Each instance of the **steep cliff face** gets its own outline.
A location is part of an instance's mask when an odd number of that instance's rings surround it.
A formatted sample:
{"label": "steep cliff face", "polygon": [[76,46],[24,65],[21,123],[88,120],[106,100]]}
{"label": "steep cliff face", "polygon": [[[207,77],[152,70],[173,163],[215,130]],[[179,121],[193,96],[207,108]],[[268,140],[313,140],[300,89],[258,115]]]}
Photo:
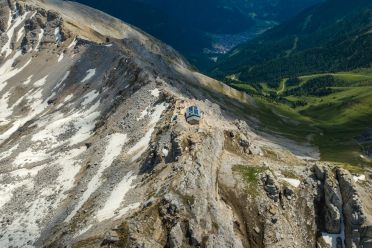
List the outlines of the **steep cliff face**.
{"label": "steep cliff face", "polygon": [[342,194],[345,223],[346,245],[349,247],[372,247],[372,234],[371,209],[371,197],[370,195],[371,191],[367,189],[367,195],[362,195],[366,193],[363,188],[358,190],[355,186],[353,182],[353,178],[350,174],[343,170],[337,170],[337,176],[339,181]]}
{"label": "steep cliff face", "polygon": [[[357,189],[352,181],[343,181],[340,173],[332,179],[317,179],[316,174],[324,174],[321,169],[312,170],[312,165],[300,159],[281,146],[255,133],[236,111],[254,103],[249,97],[214,80],[192,71],[186,62],[170,48],[142,32],[100,12],[70,1],[0,1],[1,58],[0,67],[0,247],[280,247],[316,247],[321,231],[338,232],[343,227],[342,216],[345,216],[345,238],[351,240],[349,229],[354,230],[352,238],[359,232],[361,244],[370,244],[368,200],[359,226],[349,219],[368,194],[371,185],[365,180]],[[184,118],[185,108],[197,104],[203,112],[201,124],[189,125]],[[325,218],[335,223],[324,229],[321,220],[323,216],[317,204],[324,200],[329,210]],[[346,191],[363,193],[358,202],[349,202]],[[342,206],[331,193],[342,197]],[[336,242],[336,238],[332,236],[328,240]]]}
{"label": "steep cliff face", "polygon": [[370,205],[371,201],[371,197],[369,193],[371,189],[371,184],[366,179],[364,175],[360,176],[353,176],[346,170],[339,168],[334,168],[331,170],[329,166],[321,165],[314,168],[316,177],[321,183],[319,189],[320,191],[318,201],[319,208],[320,226],[323,226],[324,231],[322,234],[324,240],[328,241],[332,240],[331,247],[335,247],[343,245],[342,247],[371,247],[371,210]]}

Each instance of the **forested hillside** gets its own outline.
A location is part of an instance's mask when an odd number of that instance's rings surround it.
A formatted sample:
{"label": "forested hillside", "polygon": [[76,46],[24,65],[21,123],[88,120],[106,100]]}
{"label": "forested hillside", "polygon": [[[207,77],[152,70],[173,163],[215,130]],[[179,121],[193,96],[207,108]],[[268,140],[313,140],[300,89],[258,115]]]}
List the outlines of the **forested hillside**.
{"label": "forested hillside", "polygon": [[284,78],[314,73],[347,71],[359,68],[369,67],[372,60],[372,36],[371,32],[372,2],[367,0],[348,1],[344,0],[329,0],[303,12],[298,16],[283,24],[267,32],[258,38],[239,46],[223,57],[211,73],[220,78],[233,75],[245,82],[267,82],[279,84],[280,80]]}
{"label": "forested hillside", "polygon": [[123,1],[109,0],[76,0],[80,2],[101,10],[121,19],[128,23],[136,26],[170,45],[180,52],[194,65],[203,70],[215,63],[212,61],[233,47],[255,37],[260,33],[269,28],[288,19],[308,7],[321,0],[227,0],[146,0],[127,0]]}

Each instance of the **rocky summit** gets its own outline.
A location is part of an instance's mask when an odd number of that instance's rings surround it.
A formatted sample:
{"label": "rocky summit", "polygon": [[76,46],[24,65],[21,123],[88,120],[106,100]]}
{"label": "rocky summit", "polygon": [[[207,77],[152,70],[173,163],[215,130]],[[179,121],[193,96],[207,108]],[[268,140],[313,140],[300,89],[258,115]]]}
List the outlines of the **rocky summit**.
{"label": "rocky summit", "polygon": [[[317,151],[307,145],[259,132],[260,123],[244,110],[245,106],[255,107],[256,103],[251,97],[197,72],[175,51],[154,38],[133,27],[94,9],[73,2],[53,0],[0,0],[0,247],[184,247],[294,247],[372,247],[372,188],[370,172],[354,170],[331,163],[317,161]],[[199,123],[191,125],[185,120],[185,112],[192,105],[201,110]]]}

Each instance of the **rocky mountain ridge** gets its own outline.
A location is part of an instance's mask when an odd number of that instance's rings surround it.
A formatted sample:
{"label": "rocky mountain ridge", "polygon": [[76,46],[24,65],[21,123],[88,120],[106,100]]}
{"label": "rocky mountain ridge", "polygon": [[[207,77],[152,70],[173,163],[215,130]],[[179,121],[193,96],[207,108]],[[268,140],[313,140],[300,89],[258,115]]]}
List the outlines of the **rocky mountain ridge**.
{"label": "rocky mountain ridge", "polygon": [[[353,176],[345,170],[322,162],[306,161],[295,155],[274,139],[258,135],[249,119],[238,111],[246,106],[256,104],[250,97],[223,84],[193,71],[174,50],[146,34],[103,13],[75,3],[63,1],[0,1],[1,56],[0,73],[0,247],[267,247],[336,247],[337,238],[345,239],[346,247],[369,247],[371,243],[370,174],[364,172]],[[195,126],[189,125],[184,118],[185,108],[196,104],[204,111],[201,123]]]}

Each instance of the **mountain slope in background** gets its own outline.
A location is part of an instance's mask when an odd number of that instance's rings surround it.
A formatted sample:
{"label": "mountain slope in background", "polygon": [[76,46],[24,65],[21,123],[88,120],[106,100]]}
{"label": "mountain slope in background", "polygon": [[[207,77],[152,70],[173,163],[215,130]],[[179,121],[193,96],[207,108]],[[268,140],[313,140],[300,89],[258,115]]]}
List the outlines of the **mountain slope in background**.
{"label": "mountain slope in background", "polygon": [[262,104],[263,113],[260,117],[271,129],[275,128],[277,132],[301,139],[307,139],[320,148],[321,158],[336,161],[348,161],[354,164],[370,164],[372,152],[371,132],[372,112],[371,105],[372,93],[371,89],[372,83],[371,71],[372,53],[372,38],[371,34],[372,22],[372,3],[366,0],[348,1],[341,1],[329,0],[305,11],[291,20],[268,31],[256,39],[237,47],[221,59],[212,74],[223,79],[234,87],[256,96]]}
{"label": "mountain slope in background", "polygon": [[77,2],[83,3],[106,12],[112,15],[138,27],[161,40],[169,44],[180,52],[190,61],[199,68],[204,69],[212,63],[212,59],[227,51],[238,44],[254,37],[259,33],[271,27],[276,23],[281,22],[296,14],[320,0],[307,0],[303,1],[289,0],[264,0],[230,0],[226,1],[218,0],[207,0],[203,1],[193,0],[182,0],[178,1],[164,0],[134,0],[120,1],[110,0],[106,1],[98,0],[78,0]]}
{"label": "mountain slope in background", "polygon": [[346,1],[329,0],[305,11],[293,19],[267,32],[258,38],[236,48],[221,59],[211,74],[222,77],[234,74],[242,81],[251,82],[259,82],[274,81],[278,83],[283,78],[303,75],[324,72],[347,71],[352,69],[369,67],[372,60],[371,54],[372,44],[371,31],[372,21],[372,3],[366,0]]}

